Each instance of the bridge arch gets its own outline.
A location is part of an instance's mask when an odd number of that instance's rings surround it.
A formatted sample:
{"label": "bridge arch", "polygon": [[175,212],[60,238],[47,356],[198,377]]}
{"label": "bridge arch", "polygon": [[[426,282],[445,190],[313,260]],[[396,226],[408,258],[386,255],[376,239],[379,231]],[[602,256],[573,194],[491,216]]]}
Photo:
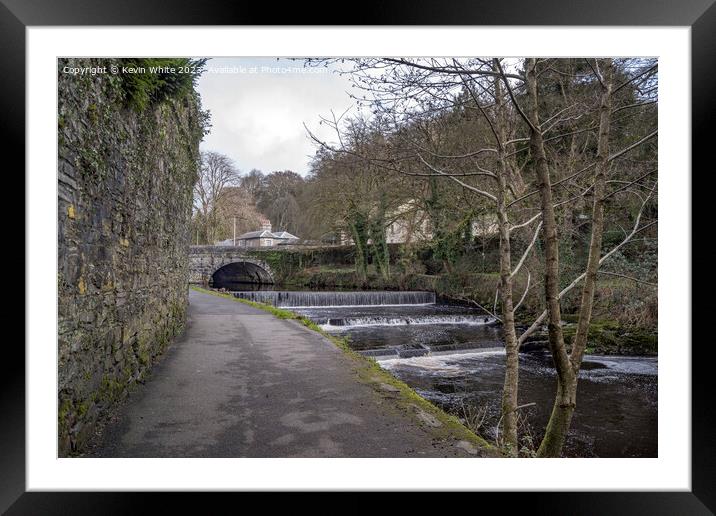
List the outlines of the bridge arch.
{"label": "bridge arch", "polygon": [[188,256],[189,260],[188,269],[189,283],[221,287],[219,283],[233,281],[240,283],[254,283],[273,284],[275,275],[270,265],[259,256],[255,256],[251,251],[244,248],[223,246],[190,246]]}
{"label": "bridge arch", "polygon": [[274,282],[270,271],[266,265],[255,260],[239,259],[235,261],[231,261],[220,266],[212,273],[209,282],[210,286],[217,288],[225,288],[230,289],[241,284],[271,284]]}

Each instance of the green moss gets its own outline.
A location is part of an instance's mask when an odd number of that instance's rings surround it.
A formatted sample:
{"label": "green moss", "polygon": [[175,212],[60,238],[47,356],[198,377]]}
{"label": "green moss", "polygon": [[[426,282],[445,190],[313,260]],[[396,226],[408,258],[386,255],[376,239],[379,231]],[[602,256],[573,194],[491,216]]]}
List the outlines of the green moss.
{"label": "green moss", "polygon": [[[189,94],[193,91],[196,80],[202,72],[206,59],[197,60],[185,58],[133,58],[121,60],[120,65],[131,72],[121,73],[122,87],[128,105],[140,113],[151,105],[158,104],[169,98],[179,99]],[[153,67],[162,71],[152,71]]]}
{"label": "green moss", "polygon": [[87,118],[94,124],[96,124],[98,120],[98,109],[96,104],[94,103],[90,103],[87,110]]}
{"label": "green moss", "polygon": [[58,410],[58,418],[61,425],[66,422],[68,416],[73,408],[72,402],[68,399],[64,399],[61,403]]}
{"label": "green moss", "polygon": [[[658,351],[658,335],[656,331],[645,329],[624,327],[620,325],[618,321],[605,319],[591,321],[588,331],[586,353],[628,355],[655,355]],[[563,332],[566,344],[571,345],[575,336],[577,327],[575,323],[579,318],[575,315],[564,315],[563,320],[567,323],[563,327]]]}
{"label": "green moss", "polygon": [[142,366],[146,366],[150,364],[151,360],[151,358],[147,350],[143,349],[144,350],[140,350],[140,352],[138,356],[139,362]]}
{"label": "green moss", "polygon": [[95,401],[94,400],[92,396],[89,400],[85,400],[81,402],[77,405],[77,409],[76,411],[79,418],[83,418],[93,403]]}
{"label": "green moss", "polygon": [[58,437],[60,442],[65,441],[69,443],[70,415],[74,413],[74,408],[70,399],[66,398],[60,402],[58,409]]}
{"label": "green moss", "polygon": [[124,396],[127,386],[127,380],[117,380],[106,375],[103,376],[101,385],[98,392],[95,393],[95,401],[102,401],[109,404],[113,404]]}

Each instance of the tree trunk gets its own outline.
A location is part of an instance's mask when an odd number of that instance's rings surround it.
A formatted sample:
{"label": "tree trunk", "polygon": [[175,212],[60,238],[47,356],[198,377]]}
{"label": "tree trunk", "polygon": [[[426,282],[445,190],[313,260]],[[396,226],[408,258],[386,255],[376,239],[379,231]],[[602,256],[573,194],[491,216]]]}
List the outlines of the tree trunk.
{"label": "tree trunk", "polygon": [[[576,402],[571,395],[571,389],[565,388],[573,383],[575,374],[566,351],[561,324],[561,307],[559,297],[559,245],[556,218],[553,203],[550,174],[544,146],[543,138],[539,122],[536,71],[536,60],[532,58],[527,61],[526,79],[529,102],[527,112],[531,125],[530,146],[540,197],[543,226],[545,263],[544,281],[545,285],[545,298],[548,316],[549,345],[557,374],[558,388],[552,417],[555,417],[555,410],[571,412]],[[538,451],[538,456],[545,456],[544,440]]]}
{"label": "tree trunk", "polygon": [[390,271],[389,262],[390,258],[389,249],[386,240],[386,224],[385,220],[386,202],[384,191],[380,196],[380,200],[377,212],[370,226],[370,232],[373,243],[372,251],[377,271],[383,279],[389,279],[390,275]]}
{"label": "tree trunk", "polygon": [[558,391],[544,438],[538,450],[538,457],[558,457],[561,453],[576,405],[576,397],[579,371],[586,344],[593,303],[597,272],[601,255],[601,249],[604,219],[603,200],[606,184],[606,172],[608,167],[610,114],[611,110],[612,68],[611,60],[607,59],[604,63],[604,74],[600,110],[600,120],[596,172],[595,173],[592,230],[587,267],[581,299],[578,325],[568,363],[570,374],[562,376],[558,372]]}
{"label": "tree trunk", "polygon": [[506,126],[506,112],[499,79],[494,80],[497,113],[496,122],[498,157],[497,184],[498,182],[497,203],[498,224],[500,237],[499,243],[500,293],[501,307],[506,356],[506,365],[502,399],[503,444],[506,452],[512,456],[517,456],[519,449],[517,418],[519,375],[519,350],[514,321],[513,288],[511,259],[510,228],[507,212],[508,181],[510,180],[510,170],[506,161],[504,144],[507,135]]}
{"label": "tree trunk", "polygon": [[557,393],[548,424],[543,438],[537,452],[537,457],[560,457],[566,436],[571,424],[572,417],[576,406],[576,395],[577,377],[575,373],[569,376],[568,382],[558,380],[557,389]]}
{"label": "tree trunk", "polygon": [[[498,196],[498,212],[500,239],[499,247],[500,261],[500,297],[502,309],[502,317],[506,356],[506,364],[502,401],[503,443],[508,454],[516,456],[518,451],[517,417],[519,374],[519,349],[515,329],[511,269],[511,255],[509,222],[507,218],[505,198],[506,185],[505,176],[501,171],[498,178],[500,184]],[[505,169],[503,161],[501,169]]]}
{"label": "tree trunk", "polygon": [[368,258],[367,237],[367,217],[362,213],[356,209],[352,209],[350,215],[351,219],[350,223],[350,227],[354,242],[355,252],[355,257],[356,273],[361,282],[365,282],[367,278],[367,264]]}
{"label": "tree trunk", "polygon": [[604,59],[602,68],[604,85],[601,99],[597,159],[594,182],[594,195],[592,215],[592,231],[590,241],[589,253],[581,299],[578,325],[571,353],[572,366],[578,371],[581,366],[582,358],[586,347],[588,331],[592,313],[594,294],[602,246],[604,223],[604,198],[607,178],[609,150],[609,134],[611,119],[612,65],[611,59]]}
{"label": "tree trunk", "polygon": [[[572,203],[566,203],[563,208],[562,221],[561,226],[562,230],[563,242],[567,242],[567,245],[572,246],[576,239],[574,233],[575,230],[573,221],[574,207]],[[564,171],[558,179],[561,180],[566,176],[573,174],[576,170],[576,166],[578,155],[578,134],[572,134],[570,138],[570,143],[566,166]],[[572,102],[572,91],[571,78],[562,77],[560,80],[562,96],[565,108]],[[576,131],[576,123],[574,119],[570,119],[567,124],[569,131]],[[567,72],[574,75],[573,64],[573,60],[567,60],[568,65]]]}

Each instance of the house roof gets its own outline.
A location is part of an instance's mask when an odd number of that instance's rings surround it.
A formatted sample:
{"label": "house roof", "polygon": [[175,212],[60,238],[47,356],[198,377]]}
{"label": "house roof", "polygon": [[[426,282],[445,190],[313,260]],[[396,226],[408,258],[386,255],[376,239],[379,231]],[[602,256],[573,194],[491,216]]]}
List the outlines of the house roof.
{"label": "house roof", "polygon": [[237,240],[246,240],[260,238],[290,239],[297,239],[299,238],[285,231],[273,233],[267,230],[262,230],[258,231],[248,232],[237,237]]}
{"label": "house roof", "polygon": [[258,231],[248,232],[241,235],[237,237],[237,240],[240,239],[244,240],[258,238],[274,238],[274,234],[267,230],[260,230]]}
{"label": "house roof", "polygon": [[289,233],[285,231],[283,231],[279,233],[274,233],[274,237],[276,238],[283,239],[299,239],[296,236]]}

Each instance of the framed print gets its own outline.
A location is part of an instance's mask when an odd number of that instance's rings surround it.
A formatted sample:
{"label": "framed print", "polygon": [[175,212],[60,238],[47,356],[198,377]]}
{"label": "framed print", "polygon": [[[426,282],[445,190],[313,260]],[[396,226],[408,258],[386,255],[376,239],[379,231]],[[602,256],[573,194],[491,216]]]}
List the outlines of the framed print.
{"label": "framed print", "polygon": [[134,491],[479,491],[484,496],[507,490],[546,513],[642,512],[712,514],[715,444],[708,386],[710,347],[693,337],[692,321],[704,319],[708,301],[693,298],[690,275],[710,268],[691,256],[694,235],[708,234],[708,214],[694,216],[691,209],[710,205],[692,170],[703,170],[711,135],[715,9],[711,1],[690,1],[672,8],[647,2],[537,5],[528,2],[443,6],[397,2],[358,10],[349,27],[320,14],[298,26],[295,7],[273,13],[223,2],[159,4],[1,1],[4,144],[25,172],[26,231],[11,256],[25,261],[26,348],[7,346],[3,398],[1,507],[9,513],[135,511],[143,503]]}

